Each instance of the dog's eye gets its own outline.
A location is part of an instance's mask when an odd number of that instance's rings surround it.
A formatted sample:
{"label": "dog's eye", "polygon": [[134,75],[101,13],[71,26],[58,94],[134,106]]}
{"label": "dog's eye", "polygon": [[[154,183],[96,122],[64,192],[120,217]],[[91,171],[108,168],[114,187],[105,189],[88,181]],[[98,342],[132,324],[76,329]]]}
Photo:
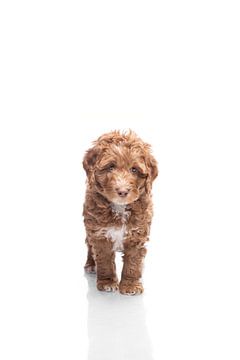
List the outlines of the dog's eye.
{"label": "dog's eye", "polygon": [[107,169],[107,170],[111,172],[112,171],[115,169],[115,165],[113,164],[112,164],[108,166]]}
{"label": "dog's eye", "polygon": [[133,167],[129,170],[133,173],[137,173],[138,172],[137,168]]}

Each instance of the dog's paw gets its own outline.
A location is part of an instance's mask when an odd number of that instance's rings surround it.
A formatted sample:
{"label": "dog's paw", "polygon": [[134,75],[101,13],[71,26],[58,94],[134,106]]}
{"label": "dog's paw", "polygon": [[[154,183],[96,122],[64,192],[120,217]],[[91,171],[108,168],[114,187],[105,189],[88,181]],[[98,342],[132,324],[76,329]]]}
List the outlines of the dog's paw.
{"label": "dog's paw", "polygon": [[96,272],[96,266],[94,265],[86,264],[84,267],[85,272],[89,274],[95,274]]}
{"label": "dog's paw", "polygon": [[126,295],[136,295],[141,294],[144,290],[142,283],[138,281],[124,280],[122,280],[119,285],[119,289],[121,294]]}
{"label": "dog's paw", "polygon": [[98,290],[103,291],[110,292],[114,292],[118,290],[118,282],[115,280],[97,280],[97,286]]}

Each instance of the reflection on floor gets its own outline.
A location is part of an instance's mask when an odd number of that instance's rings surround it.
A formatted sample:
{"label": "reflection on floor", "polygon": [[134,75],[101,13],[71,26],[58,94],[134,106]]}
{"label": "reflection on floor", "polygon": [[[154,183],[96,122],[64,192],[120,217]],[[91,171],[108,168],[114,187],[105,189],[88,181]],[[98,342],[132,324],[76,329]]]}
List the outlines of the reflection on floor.
{"label": "reflection on floor", "polygon": [[111,293],[101,292],[96,289],[96,279],[94,275],[85,275],[88,282],[88,292],[87,296],[88,302],[88,329],[89,343],[88,360],[130,360],[134,359],[143,360],[153,360],[152,351],[145,319],[145,312],[143,300],[143,295],[130,297],[122,295],[118,293]]}

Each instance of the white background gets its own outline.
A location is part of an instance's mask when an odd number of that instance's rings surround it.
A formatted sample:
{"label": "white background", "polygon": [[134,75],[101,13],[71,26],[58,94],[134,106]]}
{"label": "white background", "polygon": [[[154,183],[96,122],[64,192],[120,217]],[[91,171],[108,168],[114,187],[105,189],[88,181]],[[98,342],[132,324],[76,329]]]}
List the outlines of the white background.
{"label": "white background", "polygon": [[[0,7],[0,89],[1,93],[0,164],[0,243],[0,327],[1,335],[0,356],[2,360],[13,359],[104,359],[162,359],[240,359],[239,227],[240,205],[239,135],[240,63],[239,38],[240,30],[238,1],[78,1],[1,1]],[[108,130],[131,128],[152,145],[154,154],[158,161],[160,174],[154,185],[155,213],[144,273],[145,295],[134,298],[100,293],[95,290],[94,278],[85,278],[82,269],[86,254],[81,214],[85,185],[85,177],[81,163],[84,152],[95,138]]]}

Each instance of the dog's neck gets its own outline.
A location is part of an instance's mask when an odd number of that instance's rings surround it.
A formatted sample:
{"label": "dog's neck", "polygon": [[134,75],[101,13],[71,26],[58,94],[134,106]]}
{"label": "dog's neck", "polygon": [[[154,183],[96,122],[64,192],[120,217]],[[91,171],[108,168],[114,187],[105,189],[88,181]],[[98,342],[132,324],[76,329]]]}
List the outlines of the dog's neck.
{"label": "dog's neck", "polygon": [[123,215],[125,213],[126,209],[126,205],[122,205],[114,203],[111,203],[111,207],[113,212],[119,214],[119,215]]}
{"label": "dog's neck", "polygon": [[126,224],[128,221],[131,214],[131,207],[128,205],[123,205],[112,203],[111,202],[111,207],[112,213],[113,213],[115,217],[121,219],[122,224]]}

